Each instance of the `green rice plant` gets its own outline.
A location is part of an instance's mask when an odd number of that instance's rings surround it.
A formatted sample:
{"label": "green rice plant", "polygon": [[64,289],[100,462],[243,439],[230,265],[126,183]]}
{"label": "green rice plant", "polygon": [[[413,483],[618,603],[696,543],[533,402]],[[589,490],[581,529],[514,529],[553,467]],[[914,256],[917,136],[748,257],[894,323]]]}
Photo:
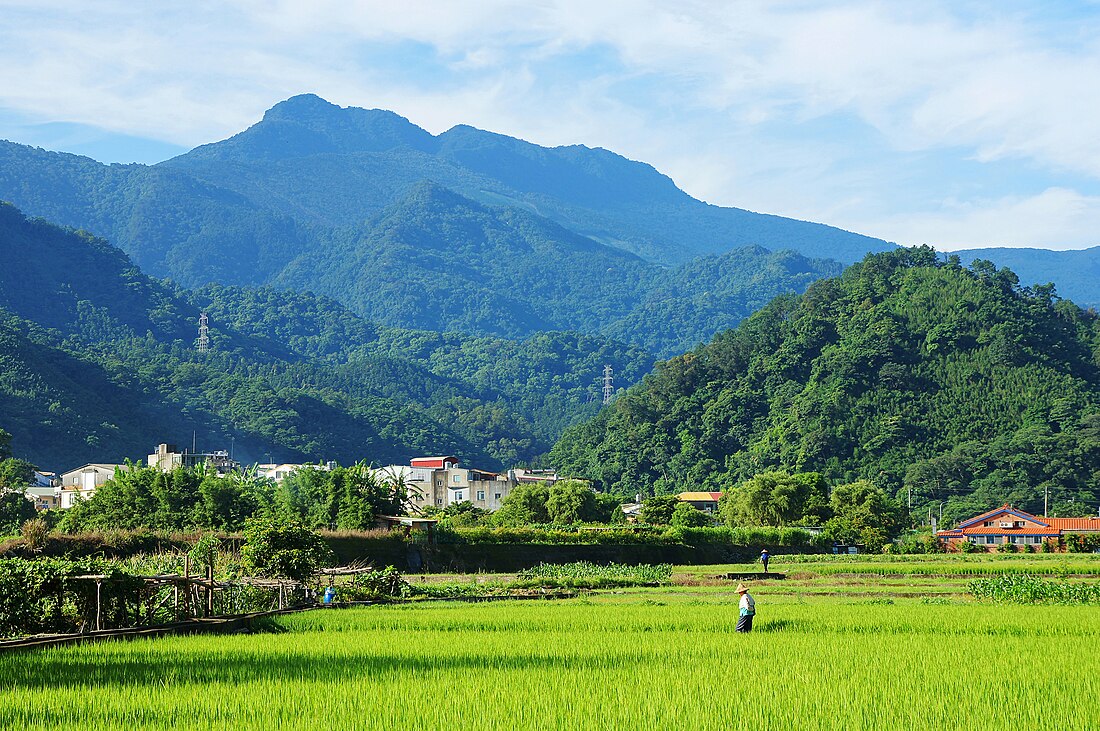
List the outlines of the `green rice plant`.
{"label": "green rice plant", "polygon": [[1006,574],[999,577],[973,580],[968,585],[971,592],[977,599],[998,602],[1008,602],[1024,604],[1033,603],[1086,604],[1091,603],[1100,604],[1100,584],[1072,583],[1061,581],[1051,581],[1028,575],[1010,575]]}
{"label": "green rice plant", "polygon": [[[729,595],[690,605],[668,600],[662,589],[623,600],[595,595],[579,601],[388,605],[362,609],[306,612],[276,619],[279,632],[220,636],[184,636],[0,655],[5,691],[0,697],[0,730],[253,730],[326,728],[492,730],[565,729],[695,729],[706,731],[745,727],[806,730],[933,731],[963,726],[1002,731],[1019,728],[1022,715],[1055,728],[1092,728],[1100,683],[1100,606],[947,605],[781,604],[758,598],[756,627],[750,635],[735,634],[738,606]],[[1002,668],[1007,648],[1017,666],[1042,672],[952,672],[950,668]],[[914,661],[914,647],[934,655],[935,662]]]}

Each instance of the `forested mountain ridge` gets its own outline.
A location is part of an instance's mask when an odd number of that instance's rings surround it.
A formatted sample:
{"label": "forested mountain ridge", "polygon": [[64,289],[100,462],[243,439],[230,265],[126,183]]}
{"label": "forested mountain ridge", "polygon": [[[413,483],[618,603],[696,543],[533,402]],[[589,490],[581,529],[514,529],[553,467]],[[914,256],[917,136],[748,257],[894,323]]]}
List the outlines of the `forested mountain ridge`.
{"label": "forested mountain ridge", "polygon": [[979,259],[988,260],[999,266],[1007,267],[1018,275],[1022,283],[1029,284],[1055,283],[1060,294],[1084,307],[1100,307],[1100,245],[1081,250],[1064,250],[1058,251],[1033,248],[986,248],[954,251],[947,254],[960,257],[964,263]]}
{"label": "forested mountain ridge", "polygon": [[836,278],[816,282],[803,295],[782,297],[703,347],[664,363],[592,421],[568,430],[551,453],[560,470],[595,479],[606,489],[627,492],[727,488],[759,472],[772,468],[820,472],[835,482],[868,478],[907,499],[911,488],[915,506],[945,501],[944,519],[960,517],[1003,502],[1039,510],[1047,487],[1056,507],[1071,501],[1096,505],[1100,483],[1100,322],[1095,315],[1055,296],[1052,287],[1023,288],[1013,273],[979,260],[969,270],[924,248],[871,255]]}
{"label": "forested mountain ridge", "polygon": [[[611,363],[625,386],[649,370],[653,359],[642,351],[610,341],[568,333],[551,333],[517,341],[380,328],[361,319],[338,303],[309,294],[215,286],[194,293],[147,277],[121,252],[100,239],[23,217],[13,206],[0,206],[0,329],[0,422],[13,436],[20,456],[62,470],[82,461],[112,461],[145,454],[160,440],[179,441],[196,431],[201,446],[227,448],[232,444],[242,459],[403,461],[422,452],[449,452],[487,468],[530,459],[547,450],[563,427],[597,411],[597,379],[604,363]],[[194,347],[198,314],[205,310],[210,314],[211,353],[197,353]]]}
{"label": "forested mountain ridge", "polygon": [[353,223],[403,197],[410,186],[427,179],[477,201],[523,208],[548,218],[573,231],[664,264],[681,263],[701,254],[718,253],[737,246],[757,245],[774,250],[788,248],[816,257],[853,261],[867,252],[891,247],[883,241],[822,225],[705,204],[683,193],[672,180],[645,163],[632,161],[607,150],[576,145],[548,148],[461,124],[435,137],[391,111],[339,107],[311,94],[303,94],[274,105],[260,122],[228,140],[204,146],[162,164],[247,195],[256,195],[258,178],[264,181],[261,195],[306,202],[311,214],[335,224]]}
{"label": "forested mountain ridge", "polygon": [[[893,245],[824,226],[707,205],[691,198],[651,167],[602,150],[576,146],[550,149],[461,125],[436,137],[391,112],[340,108],[309,94],[275,105],[260,122],[240,134],[154,166],[101,164],[89,159],[0,142],[0,200],[10,200],[27,213],[102,236],[126,252],[143,271],[191,287],[208,284],[293,287],[328,294],[369,319],[391,326],[519,337],[546,330],[574,329],[592,335],[609,334],[663,355],[684,351],[734,323],[778,292],[801,290],[810,280],[837,272],[833,259],[852,260]],[[712,276],[712,266],[701,266],[697,256],[718,257],[717,268],[744,267],[730,276]],[[786,263],[777,266],[765,249],[783,253]],[[687,272],[693,276],[691,296],[682,296]]]}

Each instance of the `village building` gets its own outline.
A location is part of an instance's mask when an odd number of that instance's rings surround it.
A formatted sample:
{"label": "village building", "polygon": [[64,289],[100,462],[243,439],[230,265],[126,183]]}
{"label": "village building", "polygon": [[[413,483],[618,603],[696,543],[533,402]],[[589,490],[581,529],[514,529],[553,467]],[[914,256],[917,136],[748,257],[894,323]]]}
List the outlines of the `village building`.
{"label": "village building", "polygon": [[402,481],[408,490],[408,506],[414,510],[421,510],[430,506],[443,509],[452,504],[468,502],[481,509],[492,511],[499,510],[504,499],[518,483],[510,473],[506,474],[471,468],[462,467],[458,458],[451,456],[413,458],[408,465],[393,465],[375,469],[374,474],[381,479]]}
{"label": "village building", "polygon": [[34,485],[24,488],[24,494],[25,498],[33,503],[36,510],[40,511],[58,509],[60,506],[61,494],[61,490],[60,486],[41,486]]}
{"label": "village building", "polygon": [[286,478],[304,468],[327,470],[331,468],[326,465],[307,465],[295,463],[284,463],[280,464],[272,463],[262,463],[256,465],[256,472],[257,476],[269,479],[277,483],[281,483]]}
{"label": "village building", "polygon": [[70,508],[79,501],[88,499],[94,495],[96,489],[114,477],[116,469],[125,469],[124,465],[101,463],[90,463],[66,472],[62,474],[59,496],[59,508],[64,509]]}
{"label": "village building", "polygon": [[988,550],[995,550],[1007,544],[1013,544],[1022,549],[1030,546],[1037,549],[1046,541],[1056,542],[1070,533],[1100,533],[1100,516],[1073,518],[1040,517],[1012,507],[1007,504],[962,522],[955,528],[936,532],[938,539],[949,550],[958,550],[959,545],[967,542]]}
{"label": "village building", "polygon": [[232,459],[227,451],[201,452],[189,452],[185,449],[181,452],[176,445],[163,443],[158,445],[156,452],[147,456],[147,464],[163,472],[170,472],[179,467],[188,468],[200,468],[206,466],[213,467],[219,475],[225,475],[240,469],[240,465]]}
{"label": "village building", "polygon": [[680,502],[685,502],[699,510],[706,513],[711,514],[717,513],[719,502],[723,494],[722,492],[682,492],[677,495]]}

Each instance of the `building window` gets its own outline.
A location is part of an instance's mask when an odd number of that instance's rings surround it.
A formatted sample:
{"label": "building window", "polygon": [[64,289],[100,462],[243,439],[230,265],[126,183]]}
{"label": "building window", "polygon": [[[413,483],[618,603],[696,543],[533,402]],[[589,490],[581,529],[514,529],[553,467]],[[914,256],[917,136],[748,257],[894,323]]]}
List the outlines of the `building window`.
{"label": "building window", "polygon": [[986,537],[986,543],[988,544],[992,544],[996,543],[996,537],[991,535]]}
{"label": "building window", "polygon": [[437,498],[436,503],[438,505],[442,505],[443,503],[443,499],[441,498]]}
{"label": "building window", "polygon": [[502,496],[501,493],[495,493],[495,498],[496,500],[500,500]]}
{"label": "building window", "polygon": [[452,481],[455,483],[460,483],[461,481],[460,475],[457,474],[453,476]]}
{"label": "building window", "polygon": [[484,501],[485,499],[485,492],[483,491],[477,491],[476,495],[476,499],[479,501]]}
{"label": "building window", "polygon": [[993,523],[993,521],[985,521],[983,524],[984,527],[992,527]]}
{"label": "building window", "polygon": [[464,493],[461,491],[459,491],[455,493],[455,502],[459,502],[463,501],[464,497]]}

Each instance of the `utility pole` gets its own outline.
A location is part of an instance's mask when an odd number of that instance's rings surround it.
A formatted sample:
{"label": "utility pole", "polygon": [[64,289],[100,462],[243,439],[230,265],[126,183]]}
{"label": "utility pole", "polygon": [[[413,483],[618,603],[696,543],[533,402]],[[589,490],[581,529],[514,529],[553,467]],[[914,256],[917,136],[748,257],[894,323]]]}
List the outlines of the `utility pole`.
{"label": "utility pole", "polygon": [[611,365],[607,364],[604,368],[603,373],[603,405],[609,404],[612,398],[614,392],[613,381],[613,370]]}

